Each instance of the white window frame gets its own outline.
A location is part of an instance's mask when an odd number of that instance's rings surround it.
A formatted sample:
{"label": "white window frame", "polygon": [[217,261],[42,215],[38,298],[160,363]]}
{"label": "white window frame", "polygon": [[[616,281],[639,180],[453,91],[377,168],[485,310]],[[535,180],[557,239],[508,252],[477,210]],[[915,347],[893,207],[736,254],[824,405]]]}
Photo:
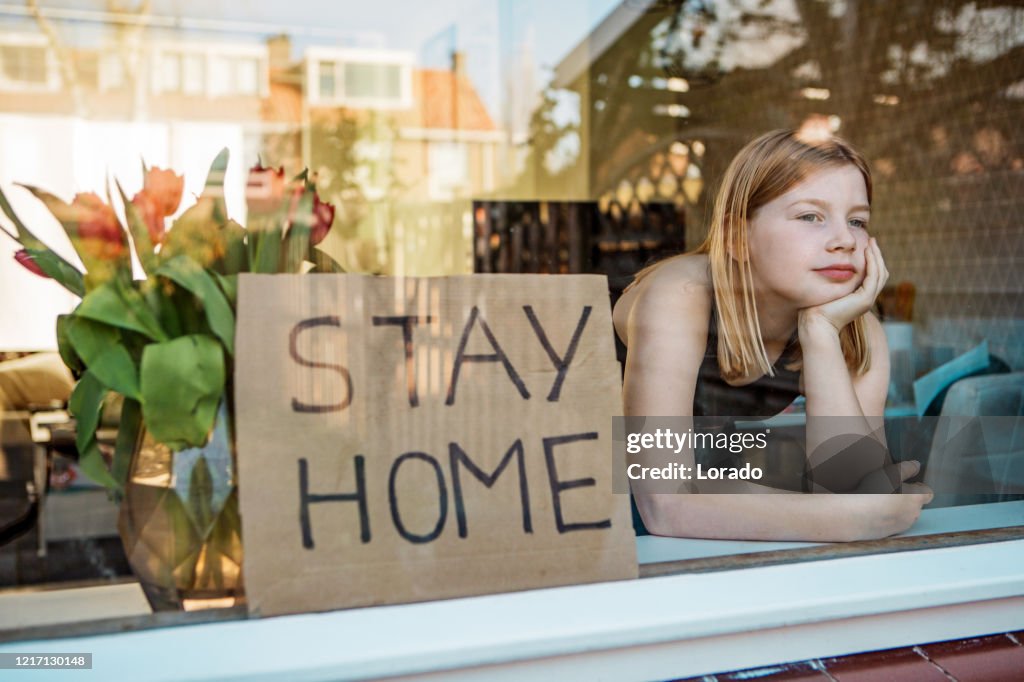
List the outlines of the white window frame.
{"label": "white window frame", "polygon": [[[304,60],[306,79],[306,90],[310,104],[314,106],[325,106],[348,107],[358,109],[391,110],[406,109],[413,105],[412,79],[414,64],[414,55],[408,52],[366,49],[360,48],[337,48],[311,47],[305,51]],[[392,65],[400,68],[399,84],[400,92],[399,98],[363,97],[350,97],[346,92],[344,68],[345,63]],[[334,64],[335,76],[335,97],[322,96],[320,92],[320,62],[330,62]]]}

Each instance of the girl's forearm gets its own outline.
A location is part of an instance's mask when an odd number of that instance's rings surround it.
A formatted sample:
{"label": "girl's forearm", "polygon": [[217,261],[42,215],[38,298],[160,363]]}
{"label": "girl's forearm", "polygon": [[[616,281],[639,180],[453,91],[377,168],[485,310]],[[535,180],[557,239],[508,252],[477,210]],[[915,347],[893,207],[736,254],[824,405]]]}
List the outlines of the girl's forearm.
{"label": "girl's forearm", "polygon": [[683,494],[637,495],[636,502],[649,531],[656,535],[712,539],[841,542],[863,539],[873,534],[864,522],[869,515],[863,505],[875,503],[870,495],[816,495],[791,493],[779,495],[737,494],[733,495]]}
{"label": "girl's forearm", "polygon": [[808,464],[814,483],[826,490],[836,492],[852,490],[869,473],[892,462],[885,447],[884,433],[876,433],[863,411],[843,355],[838,333],[832,326],[818,325],[800,329],[800,339],[804,354],[804,390],[807,401],[807,420],[806,441]]}
{"label": "girl's forearm", "polygon": [[803,372],[804,392],[807,402],[807,414],[818,416],[840,416],[850,418],[855,424],[858,417],[864,421],[865,432],[870,432],[856,393],[843,354],[838,332],[830,326],[819,324],[800,328],[799,337],[803,355]]}

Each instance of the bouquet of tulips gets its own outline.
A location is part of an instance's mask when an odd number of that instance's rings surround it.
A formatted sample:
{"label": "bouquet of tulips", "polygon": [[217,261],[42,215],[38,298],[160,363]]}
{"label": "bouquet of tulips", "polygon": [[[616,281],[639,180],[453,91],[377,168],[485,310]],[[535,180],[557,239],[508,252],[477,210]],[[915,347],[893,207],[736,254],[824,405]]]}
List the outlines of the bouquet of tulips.
{"label": "bouquet of tulips", "polygon": [[[84,267],[84,273],[46,246],[17,216],[0,190],[0,205],[16,232],[3,231],[21,245],[15,260],[37,275],[51,278],[82,299],[74,311],[57,319],[57,337],[61,357],[78,379],[68,407],[77,420],[77,443],[82,471],[117,494],[123,487],[132,451],[143,426],[152,438],[174,450],[205,445],[221,401],[229,395],[234,344],[237,274],[244,272],[267,273],[317,270],[337,272],[341,268],[316,247],[328,233],[334,220],[334,206],[320,201],[306,171],[288,182],[282,169],[252,167],[247,181],[248,230],[228,217],[222,187],[229,156],[226,148],[213,161],[203,193],[167,228],[168,218],[179,210],[185,178],[163,168],[144,168],[144,187],[129,200],[119,183],[115,183],[125,213],[122,226],[109,190],[106,202],[94,193],[78,194],[70,204],[38,188],[25,186],[61,223]],[[105,402],[123,397],[118,434],[111,459],[103,457],[96,435]],[[141,279],[133,277],[132,252],[146,275]]]}

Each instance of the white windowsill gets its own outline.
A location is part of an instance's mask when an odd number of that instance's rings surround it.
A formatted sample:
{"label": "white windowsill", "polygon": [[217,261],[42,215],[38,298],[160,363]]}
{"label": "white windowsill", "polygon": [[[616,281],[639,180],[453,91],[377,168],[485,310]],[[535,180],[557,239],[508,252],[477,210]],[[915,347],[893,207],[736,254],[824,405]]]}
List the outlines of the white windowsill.
{"label": "white windowsill", "polygon": [[[638,560],[641,565],[651,563],[684,560],[819,546],[822,543],[790,542],[737,541],[670,538],[655,536],[637,537]],[[1024,525],[1024,501],[1009,502],[923,510],[920,519],[902,537],[931,535]]]}
{"label": "white windowsill", "polygon": [[[0,652],[93,652],[94,671],[75,671],[75,679],[190,680],[337,680],[381,677],[508,680],[525,679],[662,679],[979,635],[1024,628],[1024,539],[991,543],[558,588],[425,603],[159,629],[100,636],[2,644]],[[1010,503],[985,509],[929,510],[915,533],[974,528],[1021,523],[1024,503]],[[642,552],[645,561],[692,557],[699,546],[713,552],[725,549],[705,541],[673,540],[674,550],[654,538]],[[37,671],[34,677],[51,680],[61,671]],[[765,550],[766,543],[733,543],[753,547],[745,551]]]}

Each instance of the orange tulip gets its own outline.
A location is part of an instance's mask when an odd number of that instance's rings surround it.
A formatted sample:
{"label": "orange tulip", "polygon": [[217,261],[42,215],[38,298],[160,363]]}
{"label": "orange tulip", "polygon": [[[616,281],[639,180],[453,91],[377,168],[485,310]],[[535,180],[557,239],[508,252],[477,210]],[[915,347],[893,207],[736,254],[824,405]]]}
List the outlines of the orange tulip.
{"label": "orange tulip", "polygon": [[77,227],[77,236],[90,256],[104,260],[113,260],[121,257],[125,250],[125,237],[115,212],[94,193],[80,193],[75,196],[70,208],[71,220]]}
{"label": "orange tulip", "polygon": [[175,213],[181,201],[184,187],[184,178],[170,170],[153,167],[146,171],[143,189],[133,197],[132,202],[138,210],[147,226],[151,241],[155,245],[162,243],[165,233],[165,219]]}

